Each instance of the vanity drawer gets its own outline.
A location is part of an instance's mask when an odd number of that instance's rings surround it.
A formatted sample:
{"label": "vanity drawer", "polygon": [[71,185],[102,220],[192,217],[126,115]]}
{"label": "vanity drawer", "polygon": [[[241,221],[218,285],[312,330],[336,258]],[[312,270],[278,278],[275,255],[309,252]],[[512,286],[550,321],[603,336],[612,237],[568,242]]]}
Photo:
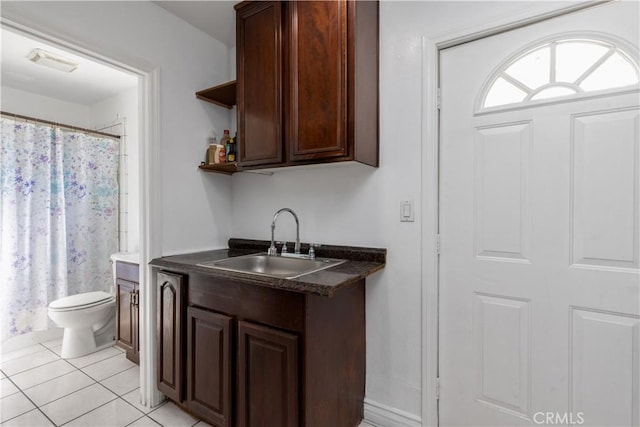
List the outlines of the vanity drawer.
{"label": "vanity drawer", "polygon": [[241,320],[249,320],[296,332],[302,332],[304,327],[304,294],[268,288],[226,279],[197,274],[190,274],[187,299],[187,304],[231,315]]}
{"label": "vanity drawer", "polygon": [[137,264],[119,261],[116,261],[116,278],[126,280],[130,282],[139,283],[139,265]]}

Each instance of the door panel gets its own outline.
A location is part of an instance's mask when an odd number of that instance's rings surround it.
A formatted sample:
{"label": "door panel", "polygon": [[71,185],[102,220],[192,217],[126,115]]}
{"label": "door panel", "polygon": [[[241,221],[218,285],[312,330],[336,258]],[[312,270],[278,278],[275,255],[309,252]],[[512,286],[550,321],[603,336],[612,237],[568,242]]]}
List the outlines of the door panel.
{"label": "door panel", "polygon": [[531,122],[490,125],[476,130],[474,178],[475,253],[479,256],[526,260],[527,256],[530,229],[528,225],[529,200],[527,196],[531,142]]}
{"label": "door panel", "polygon": [[[617,267],[638,268],[638,220],[639,216],[637,200],[638,196],[638,150],[640,114],[636,108],[613,111],[596,112],[573,117],[572,159],[572,223],[573,263],[580,265],[595,265],[605,267]],[[606,205],[609,209],[600,209]]]}
{"label": "door panel", "polygon": [[282,85],[282,3],[275,1],[238,4],[237,23],[237,66],[239,162],[244,166],[255,165],[275,164],[283,162],[282,105],[283,90]]}
{"label": "door panel", "polygon": [[477,293],[474,297],[473,328],[475,358],[478,368],[477,390],[475,392],[478,400],[525,417],[529,411],[531,366],[529,358],[531,325],[530,312],[530,301]]}
{"label": "door panel", "polygon": [[116,337],[117,344],[129,352],[135,350],[135,339],[133,327],[134,325],[133,300],[133,293],[135,288],[135,284],[120,279],[116,279],[117,294],[116,295],[117,312]]}
{"label": "door panel", "polygon": [[174,401],[179,402],[183,401],[183,385],[182,380],[184,375],[182,369],[183,365],[182,361],[184,346],[182,326],[183,322],[184,287],[182,275],[160,271],[157,276],[158,290],[158,333],[158,389]]}
{"label": "door panel", "polygon": [[269,425],[287,427],[298,426],[299,409],[298,388],[298,340],[296,335],[280,331],[276,329],[243,321],[238,321],[238,425],[242,427],[249,426],[264,426]]}
{"label": "door panel", "polygon": [[289,100],[290,106],[287,110],[292,115],[288,119],[291,160],[294,161],[343,156],[347,155],[347,105],[346,83],[347,75],[346,63],[347,57],[347,1],[308,1],[287,3],[290,10],[288,23],[290,30]]}
{"label": "door panel", "polygon": [[636,317],[618,313],[602,312],[587,309],[573,308],[571,320],[571,352],[569,372],[570,378],[570,412],[575,408],[589,408],[588,420],[590,424],[603,425],[633,426],[638,424],[638,401],[640,386],[640,378],[638,354],[638,337],[640,337],[640,320]]}
{"label": "door panel", "polygon": [[186,404],[195,414],[206,418],[216,426],[225,427],[231,425],[231,372],[232,368],[231,355],[231,317],[225,315],[195,308],[190,306],[187,310],[187,389]]}
{"label": "door panel", "polygon": [[640,116],[638,86],[615,93],[601,92],[552,102],[476,112],[485,83],[507,57],[544,39],[563,34],[596,34],[608,40],[626,40],[625,48],[639,40],[638,2],[619,2],[605,4],[441,51],[440,232],[441,236],[439,372],[441,385],[439,412],[441,425],[506,426],[540,424],[550,414],[558,424],[639,426],[640,422],[640,351],[639,196]]}

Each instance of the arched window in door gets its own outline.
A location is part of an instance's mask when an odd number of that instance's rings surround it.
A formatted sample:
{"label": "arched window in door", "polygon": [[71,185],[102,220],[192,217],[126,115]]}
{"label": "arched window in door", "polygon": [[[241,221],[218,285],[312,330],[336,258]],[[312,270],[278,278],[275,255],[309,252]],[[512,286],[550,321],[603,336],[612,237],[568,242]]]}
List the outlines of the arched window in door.
{"label": "arched window in door", "polygon": [[578,97],[588,94],[605,92],[607,93],[639,88],[640,76],[636,49],[624,43],[610,38],[589,36],[579,37],[574,35],[555,38],[529,46],[513,55],[497,68],[485,85],[478,103],[477,111],[492,110],[502,107],[511,107],[521,104],[535,104],[557,98]]}

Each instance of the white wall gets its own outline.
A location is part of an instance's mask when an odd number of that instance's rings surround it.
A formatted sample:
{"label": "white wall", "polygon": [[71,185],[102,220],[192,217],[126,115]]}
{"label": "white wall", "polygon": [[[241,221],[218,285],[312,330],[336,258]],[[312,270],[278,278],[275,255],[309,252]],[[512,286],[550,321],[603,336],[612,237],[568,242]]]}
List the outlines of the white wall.
{"label": "white wall", "polygon": [[2,111],[28,116],[50,121],[81,127],[89,127],[90,122],[89,117],[90,112],[88,106],[60,100],[5,86],[2,86],[0,90],[0,107]]}
{"label": "white wall", "polygon": [[226,176],[202,173],[197,168],[205,153],[207,135],[211,128],[227,129],[231,118],[228,110],[197,100],[194,92],[229,79],[229,50],[221,43],[150,2],[111,2],[107,1],[85,2],[35,2],[3,1],[0,5],[3,17],[58,36],[109,57],[131,58],[131,63],[144,63],[160,69],[160,97],[161,135],[155,146],[161,153],[162,180],[158,184],[162,191],[162,250],[163,254],[194,251],[200,249],[225,246],[230,233],[230,179]]}
{"label": "white wall", "polygon": [[140,241],[140,207],[139,202],[140,198],[139,165],[139,132],[138,87],[126,91],[90,106],[90,119],[92,123],[91,129],[100,128],[121,121],[125,118],[126,148],[126,183],[121,183],[127,199],[127,223],[124,229],[128,232],[121,234],[120,239],[126,239],[126,247],[128,252],[138,252]]}
{"label": "white wall", "polygon": [[[376,169],[363,166],[349,166],[277,172],[273,177],[237,173],[232,178],[232,198],[233,236],[269,239],[271,218],[278,207],[289,206],[298,213],[301,221],[301,239],[306,242],[328,243],[380,247],[388,248],[387,267],[367,280],[367,358],[366,399],[414,416],[413,420],[421,418],[421,295],[421,213],[422,175],[426,173],[421,164],[423,107],[422,102],[422,38],[439,38],[445,33],[458,33],[463,29],[487,28],[504,17],[516,15],[518,19],[568,5],[560,2],[410,2],[382,1],[380,7],[380,166]],[[275,239],[292,241],[295,237],[293,221],[286,216],[278,220]],[[416,223],[400,223],[400,201],[404,199],[413,199],[416,209]]]}

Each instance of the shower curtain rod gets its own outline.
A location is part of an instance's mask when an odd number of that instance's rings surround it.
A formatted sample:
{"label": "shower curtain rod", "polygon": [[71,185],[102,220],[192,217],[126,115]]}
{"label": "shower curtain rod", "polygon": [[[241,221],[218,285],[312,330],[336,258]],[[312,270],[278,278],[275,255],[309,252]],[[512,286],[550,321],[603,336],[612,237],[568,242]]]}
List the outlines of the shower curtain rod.
{"label": "shower curtain rod", "polygon": [[78,127],[45,120],[17,114],[1,111],[0,112],[1,115],[4,116],[20,119],[27,121],[31,121],[37,123],[47,124],[66,129],[75,131],[117,139],[121,138],[120,136],[94,130],[87,129]]}

